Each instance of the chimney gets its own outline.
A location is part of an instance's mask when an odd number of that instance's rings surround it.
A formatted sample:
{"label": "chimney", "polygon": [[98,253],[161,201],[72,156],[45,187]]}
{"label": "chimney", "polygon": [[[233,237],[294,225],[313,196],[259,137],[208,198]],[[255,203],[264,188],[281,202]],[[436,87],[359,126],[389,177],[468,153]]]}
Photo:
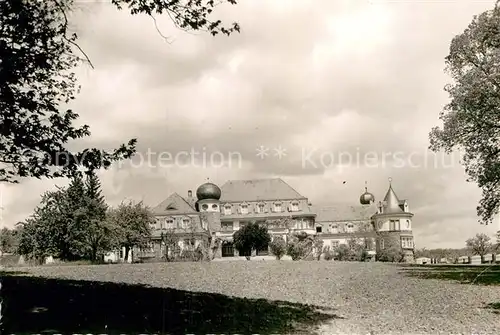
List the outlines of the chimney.
{"label": "chimney", "polygon": [[192,191],[190,190],[188,190],[188,197],[191,198],[192,196]]}

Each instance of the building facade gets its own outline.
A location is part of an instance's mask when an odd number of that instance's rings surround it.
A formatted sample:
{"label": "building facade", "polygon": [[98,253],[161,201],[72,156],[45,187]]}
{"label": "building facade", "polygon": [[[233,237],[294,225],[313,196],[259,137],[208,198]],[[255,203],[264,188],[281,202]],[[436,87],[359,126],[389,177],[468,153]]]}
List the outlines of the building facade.
{"label": "building facade", "polygon": [[[324,241],[324,246],[334,248],[353,239],[365,244],[369,254],[373,258],[395,249],[404,256],[405,261],[412,262],[414,247],[412,231],[412,217],[406,200],[399,200],[390,183],[383,201],[376,203],[375,198],[366,188],[359,200],[359,205],[355,206],[342,205],[323,207],[312,206],[307,197],[302,195],[280,178],[269,179],[228,181],[220,187],[212,183],[205,183],[197,189],[195,199],[191,191],[187,191],[187,198],[175,193],[153,208],[156,221],[152,227],[152,238],[149,247],[134,251],[134,258],[161,258],[175,252],[180,253],[200,246],[211,247],[214,239],[221,242],[214,252],[216,258],[243,256],[233,247],[233,234],[251,221],[266,225],[273,239],[277,236],[282,237],[285,241],[290,234],[301,232],[316,236]],[[175,250],[167,250],[168,238],[175,238]],[[254,252],[259,256],[269,254],[268,247]]]}

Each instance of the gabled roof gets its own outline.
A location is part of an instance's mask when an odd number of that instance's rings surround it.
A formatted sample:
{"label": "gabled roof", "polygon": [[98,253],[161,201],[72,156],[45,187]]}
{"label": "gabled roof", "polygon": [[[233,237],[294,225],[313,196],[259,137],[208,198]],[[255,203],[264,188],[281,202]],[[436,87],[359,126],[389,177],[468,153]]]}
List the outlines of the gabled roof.
{"label": "gabled roof", "polygon": [[172,193],[168,198],[163,201],[158,205],[152,209],[153,214],[160,215],[169,215],[193,213],[197,213],[195,209],[182,197],[176,193]]}
{"label": "gabled roof", "polygon": [[314,206],[312,210],[316,215],[315,222],[340,222],[362,220],[367,220],[371,218],[377,211],[376,205],[374,204],[363,206],[359,205],[357,206],[353,206],[345,204],[336,204],[331,206],[323,207]]}
{"label": "gabled roof", "polygon": [[300,194],[280,178],[273,178],[271,179],[243,180],[236,180],[228,181],[221,186],[222,195],[220,201],[224,202],[263,201],[268,200],[293,199],[305,199],[305,197]]}

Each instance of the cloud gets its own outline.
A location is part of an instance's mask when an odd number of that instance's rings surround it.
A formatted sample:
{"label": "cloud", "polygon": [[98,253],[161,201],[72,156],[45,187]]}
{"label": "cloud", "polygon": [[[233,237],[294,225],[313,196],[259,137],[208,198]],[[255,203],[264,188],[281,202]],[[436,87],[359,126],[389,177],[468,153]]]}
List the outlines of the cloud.
{"label": "cloud", "polygon": [[[81,115],[80,122],[91,125],[92,137],[72,145],[112,148],[133,138],[139,138],[139,154],[131,161],[115,166],[101,175],[104,193],[114,206],[126,198],[142,200],[153,207],[174,191],[182,195],[209,179],[220,184],[229,179],[282,177],[315,204],[338,202],[356,204],[366,182],[379,201],[385,194],[390,176],[398,196],[408,199],[415,214],[414,231],[418,247],[463,246],[465,239],[483,230],[493,233],[498,228],[478,226],[475,209],[481,193],[474,185],[466,183],[463,169],[454,157],[434,156],[427,151],[429,129],[438,123],[438,116],[448,98],[441,88],[450,80],[442,71],[451,39],[466,28],[473,15],[494,6],[490,3],[469,1],[440,3],[397,1],[274,1],[254,0],[216,8],[216,16],[229,22],[238,21],[242,27],[241,34],[213,37],[202,33],[188,34],[174,27],[168,17],[156,17],[156,25],[169,42],[159,34],[151,17],[129,14],[102,2],[78,2],[79,10],[70,18],[82,47],[92,60],[95,70],[83,65],[77,72],[83,90],[71,107]],[[54,181],[27,181],[4,190],[4,224],[10,225],[32,211],[43,191],[53,186]],[[268,149],[268,156],[258,157],[257,151],[261,146]],[[285,149],[281,158],[276,155],[279,148]]]}

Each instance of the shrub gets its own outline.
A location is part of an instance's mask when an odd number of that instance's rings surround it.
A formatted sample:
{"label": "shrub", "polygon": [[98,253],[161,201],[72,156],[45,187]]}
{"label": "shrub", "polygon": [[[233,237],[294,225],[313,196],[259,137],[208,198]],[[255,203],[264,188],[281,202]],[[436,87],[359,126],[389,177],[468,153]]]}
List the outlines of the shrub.
{"label": "shrub", "polygon": [[323,248],[324,259],[328,261],[334,259],[334,254],[331,250],[329,246],[327,246]]}
{"label": "shrub", "polygon": [[276,256],[276,259],[279,260],[285,255],[286,251],[286,244],[284,239],[280,237],[275,237],[272,242],[271,241],[270,247],[272,254]]}

